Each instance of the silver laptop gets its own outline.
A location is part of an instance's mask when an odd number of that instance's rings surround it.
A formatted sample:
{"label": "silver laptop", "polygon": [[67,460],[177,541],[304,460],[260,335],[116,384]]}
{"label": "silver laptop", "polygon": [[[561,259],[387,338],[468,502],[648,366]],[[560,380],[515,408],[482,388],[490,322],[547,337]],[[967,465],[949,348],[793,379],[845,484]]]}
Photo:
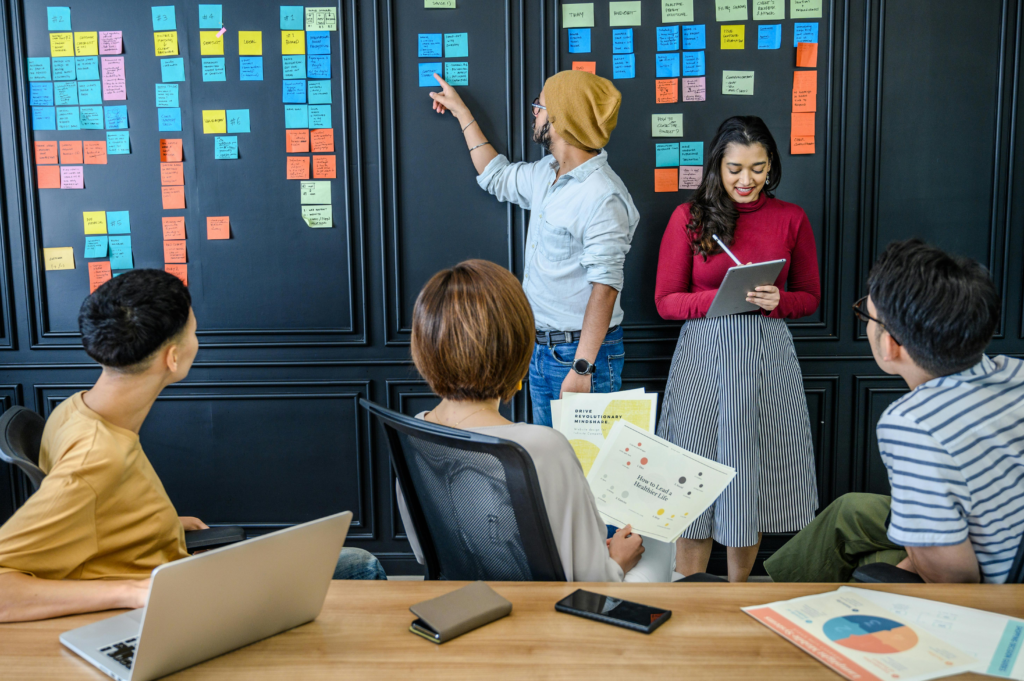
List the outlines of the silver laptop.
{"label": "silver laptop", "polygon": [[150,681],[316,619],[319,615],[352,518],[352,512],[344,512],[164,565],[154,570],[146,607],[66,632],[60,636],[60,642],[111,677],[120,681]]}

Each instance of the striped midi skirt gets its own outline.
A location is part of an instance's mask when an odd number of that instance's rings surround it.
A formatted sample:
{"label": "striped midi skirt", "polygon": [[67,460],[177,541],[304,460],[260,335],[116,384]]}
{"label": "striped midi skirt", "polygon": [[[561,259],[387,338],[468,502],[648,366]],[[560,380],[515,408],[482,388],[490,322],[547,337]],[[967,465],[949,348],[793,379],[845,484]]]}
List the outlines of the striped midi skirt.
{"label": "striped midi skirt", "polygon": [[681,536],[690,539],[713,539],[726,546],[741,547],[757,544],[757,534],[797,532],[811,522],[818,504],[814,457],[807,404],[792,337],[784,321],[755,313],[686,321],[683,325],[672,361],[657,434],[684,449],[736,469],[737,475],[719,498]]}

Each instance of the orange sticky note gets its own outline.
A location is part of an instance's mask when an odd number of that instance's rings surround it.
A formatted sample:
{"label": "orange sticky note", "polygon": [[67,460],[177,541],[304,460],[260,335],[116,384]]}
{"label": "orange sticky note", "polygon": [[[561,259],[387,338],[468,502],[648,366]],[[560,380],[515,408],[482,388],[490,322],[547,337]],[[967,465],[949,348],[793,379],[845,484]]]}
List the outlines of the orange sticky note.
{"label": "orange sticky note", "polygon": [[101,140],[99,141],[83,141],[84,151],[84,164],[107,164],[107,154],[106,141]]}
{"label": "orange sticky note", "polygon": [[816,68],[818,45],[817,43],[798,43],[796,55],[796,67]]}
{"label": "orange sticky note", "polygon": [[165,271],[179,277],[186,286],[188,285],[187,270],[187,264],[169,264],[169,263],[164,266]]}
{"label": "orange sticky note", "polygon": [[161,162],[182,162],[182,139],[160,139],[160,150]]}
{"label": "orange sticky note", "polygon": [[676,77],[669,79],[660,79],[656,80],[656,103],[674,103],[678,102],[678,89],[679,81]]}
{"label": "orange sticky note", "polygon": [[817,70],[813,71],[795,71],[793,85],[793,102],[792,111],[797,112],[816,112],[817,84]]}
{"label": "orange sticky note", "polygon": [[173,217],[162,217],[163,238],[166,240],[178,240],[186,238],[185,225],[185,220],[184,216],[177,216]]}
{"label": "orange sticky note", "polygon": [[336,179],[336,159],[335,155],[313,155],[313,175],[314,179]]}
{"label": "orange sticky note", "polygon": [[109,261],[88,262],[90,289],[90,294],[96,291],[100,286],[108,281],[112,278],[112,274]]}
{"label": "orange sticky note", "polygon": [[60,189],[61,185],[60,170],[58,165],[37,165],[37,185],[39,189],[47,188],[56,189]]}
{"label": "orange sticky note", "polygon": [[813,137],[815,133],[815,113],[791,113],[791,136],[796,137]]}
{"label": "orange sticky note", "polygon": [[655,169],[655,192],[674,192],[678,191],[678,168],[659,168]]}
{"label": "orange sticky note", "polygon": [[813,136],[795,136],[791,136],[791,154],[795,155],[806,154],[815,154],[815,141]]}
{"label": "orange sticky note", "polygon": [[161,184],[167,186],[184,186],[183,167],[183,163],[177,163],[171,162],[169,163],[161,163]]}
{"label": "orange sticky note", "polygon": [[83,149],[81,140],[73,141],[60,141],[59,143],[61,164],[83,164]]}
{"label": "orange sticky note", "polygon": [[181,209],[185,209],[185,192],[183,186],[161,186],[162,195],[163,209],[166,210]]}
{"label": "orange sticky note", "polygon": [[58,143],[55,141],[35,141],[35,156],[37,164],[58,164]]}
{"label": "orange sticky note", "polygon": [[217,217],[207,217],[207,238],[210,240],[230,239],[230,225],[228,216],[219,216]]}
{"label": "orange sticky note", "polygon": [[332,153],[335,151],[334,146],[334,134],[332,128],[323,128],[321,129],[314,129],[310,131],[310,137],[311,151],[314,153]]}
{"label": "orange sticky note", "polygon": [[309,130],[303,129],[291,129],[286,131],[286,153],[309,153]]}
{"label": "orange sticky note", "polygon": [[572,62],[572,70],[577,71],[585,71],[590,73],[596,75],[596,62]]}
{"label": "orange sticky note", "polygon": [[287,179],[297,179],[301,180],[310,178],[310,159],[306,156],[299,157],[286,157],[287,167]]}
{"label": "orange sticky note", "polygon": [[165,240],[163,243],[165,263],[187,263],[187,242],[184,240]]}

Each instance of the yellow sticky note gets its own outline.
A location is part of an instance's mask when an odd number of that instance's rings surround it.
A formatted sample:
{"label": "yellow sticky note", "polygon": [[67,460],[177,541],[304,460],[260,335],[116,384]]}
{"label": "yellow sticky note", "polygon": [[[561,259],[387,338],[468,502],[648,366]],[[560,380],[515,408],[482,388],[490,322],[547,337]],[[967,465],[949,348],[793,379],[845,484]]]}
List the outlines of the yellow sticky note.
{"label": "yellow sticky note", "polygon": [[200,41],[201,55],[207,56],[214,55],[224,55],[223,36],[218,36],[219,31],[200,31]]}
{"label": "yellow sticky note", "polygon": [[44,256],[45,270],[71,270],[75,269],[73,247],[58,247],[56,248],[43,248]]}
{"label": "yellow sticky note", "polygon": [[258,56],[262,55],[262,31],[239,31],[238,35],[239,55],[253,55]]}
{"label": "yellow sticky note", "polygon": [[203,130],[204,134],[226,134],[226,110],[203,110]]}
{"label": "yellow sticky note", "polygon": [[721,28],[721,49],[745,49],[745,25],[723,25]]}
{"label": "yellow sticky note", "polygon": [[51,57],[74,57],[74,45],[73,34],[69,32],[67,33],[50,33]]}
{"label": "yellow sticky note", "polygon": [[305,54],[305,38],[304,31],[281,31],[282,47],[282,55],[300,55]]}
{"label": "yellow sticky note", "polygon": [[155,56],[175,56],[179,54],[177,31],[165,31],[163,32],[154,32]]}
{"label": "yellow sticky note", "polygon": [[93,211],[91,212],[83,212],[84,224],[84,233],[87,235],[94,234],[107,234],[107,224],[105,211]]}
{"label": "yellow sticky note", "polygon": [[97,32],[74,32],[75,52],[77,56],[98,56],[98,36]]}

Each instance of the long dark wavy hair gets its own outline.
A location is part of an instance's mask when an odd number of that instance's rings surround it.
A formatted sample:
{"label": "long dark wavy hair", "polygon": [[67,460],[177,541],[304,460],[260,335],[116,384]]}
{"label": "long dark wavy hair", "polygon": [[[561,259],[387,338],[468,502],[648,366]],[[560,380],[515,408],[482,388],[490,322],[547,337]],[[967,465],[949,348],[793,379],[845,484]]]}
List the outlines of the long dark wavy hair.
{"label": "long dark wavy hair", "polygon": [[731,143],[747,146],[759,143],[765,149],[769,162],[769,171],[762,193],[771,198],[781,180],[782,167],[776,143],[766,124],[758,116],[735,116],[726,120],[720,125],[712,142],[702,181],[690,201],[690,218],[687,229],[691,236],[694,252],[706,258],[720,249],[711,237],[715,235],[729,246],[733,241],[738,211],[724,188],[721,175],[721,165],[726,148]]}

